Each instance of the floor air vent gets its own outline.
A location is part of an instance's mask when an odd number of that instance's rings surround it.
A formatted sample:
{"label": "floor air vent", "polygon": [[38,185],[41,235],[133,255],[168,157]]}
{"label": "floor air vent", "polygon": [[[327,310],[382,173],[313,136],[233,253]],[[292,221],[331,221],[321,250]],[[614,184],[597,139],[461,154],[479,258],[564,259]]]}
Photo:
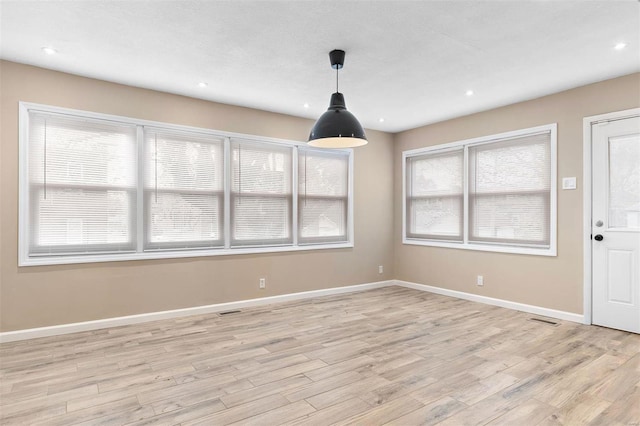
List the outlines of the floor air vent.
{"label": "floor air vent", "polygon": [[559,323],[549,320],[538,318],[529,318],[530,321],[532,321],[546,324],[554,326],[558,326],[559,324]]}
{"label": "floor air vent", "polygon": [[226,315],[238,313],[242,312],[239,310],[233,310],[229,311],[219,312],[219,315],[223,316]]}

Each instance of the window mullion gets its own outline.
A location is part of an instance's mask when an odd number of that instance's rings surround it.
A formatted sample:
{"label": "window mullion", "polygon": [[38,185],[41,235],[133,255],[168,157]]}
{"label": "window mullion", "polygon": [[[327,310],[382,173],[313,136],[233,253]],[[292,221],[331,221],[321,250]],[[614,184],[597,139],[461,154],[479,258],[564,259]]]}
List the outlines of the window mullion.
{"label": "window mullion", "polygon": [[298,231],[298,181],[299,177],[298,160],[298,154],[299,150],[297,146],[294,146],[292,156],[292,224],[292,229],[293,245],[297,247],[299,238]]}
{"label": "window mullion", "polygon": [[347,191],[348,203],[347,229],[348,241],[352,244],[354,244],[355,233],[354,218],[354,159],[353,150],[350,150],[348,158],[348,193]]}
{"label": "window mullion", "polygon": [[232,180],[231,171],[231,151],[230,138],[225,138],[223,147],[224,157],[224,215],[223,219],[224,239],[224,245],[225,249],[229,249],[231,245],[231,184]]}
{"label": "window mullion", "polygon": [[138,124],[136,133],[137,153],[137,160],[136,164],[137,176],[136,195],[137,199],[136,206],[136,252],[144,252],[145,228],[145,221],[144,184],[145,159],[144,140],[144,127],[139,125]]}
{"label": "window mullion", "polygon": [[468,244],[469,240],[469,235],[468,237],[469,229],[469,177],[470,179],[469,170],[469,163],[468,145],[465,144],[463,154],[463,244]]}

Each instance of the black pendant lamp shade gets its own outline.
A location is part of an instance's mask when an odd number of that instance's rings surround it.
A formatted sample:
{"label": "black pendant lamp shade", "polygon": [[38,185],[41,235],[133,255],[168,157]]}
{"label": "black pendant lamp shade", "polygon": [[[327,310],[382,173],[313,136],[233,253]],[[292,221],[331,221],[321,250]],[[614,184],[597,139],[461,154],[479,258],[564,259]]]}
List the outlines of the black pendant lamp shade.
{"label": "black pendant lamp shade", "polygon": [[[363,128],[354,115],[347,110],[343,94],[337,90],[332,94],[329,108],[316,122],[310,133],[308,144],[315,147],[330,148],[341,148],[361,146],[367,144],[366,136]],[[337,70],[342,69],[344,62],[345,52],[341,50],[334,50],[330,53],[331,67]]]}

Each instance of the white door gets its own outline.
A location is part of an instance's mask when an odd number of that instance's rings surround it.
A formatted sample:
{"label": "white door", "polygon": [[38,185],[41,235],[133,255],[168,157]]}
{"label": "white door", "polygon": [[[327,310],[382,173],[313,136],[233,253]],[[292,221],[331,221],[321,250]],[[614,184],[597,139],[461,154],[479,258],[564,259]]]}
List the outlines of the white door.
{"label": "white door", "polygon": [[593,324],[640,333],[640,117],[633,117],[594,124],[592,131],[592,263],[593,267],[592,282]]}

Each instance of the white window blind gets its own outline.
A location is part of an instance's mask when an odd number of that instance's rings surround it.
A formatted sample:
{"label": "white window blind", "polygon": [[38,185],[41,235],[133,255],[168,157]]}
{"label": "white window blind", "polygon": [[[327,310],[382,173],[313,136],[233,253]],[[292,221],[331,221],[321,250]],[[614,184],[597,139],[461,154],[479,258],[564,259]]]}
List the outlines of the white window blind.
{"label": "white window blind", "polygon": [[550,132],[546,132],[469,147],[469,241],[478,242],[504,243],[518,245],[529,245],[548,246],[550,242],[551,158],[550,139]]}
{"label": "white window blind", "polygon": [[147,127],[144,131],[144,141],[145,161],[144,170],[145,236],[145,249],[173,249],[210,248],[223,246],[224,178],[223,139],[200,133],[180,132]]}
{"label": "white window blind", "polygon": [[305,144],[96,113],[20,102],[19,199],[19,266],[81,263],[144,259],[159,259],[320,249],[330,247],[352,247],[350,184],[352,150],[325,151],[308,148]]}
{"label": "white window blind", "polygon": [[348,240],[347,229],[349,174],[349,157],[348,153],[337,151],[320,151],[305,149],[299,149],[298,158],[298,221],[299,233],[298,241],[303,244],[337,242]]}
{"label": "white window blind", "polygon": [[47,113],[33,112],[29,121],[29,172],[28,176],[29,196],[29,255],[118,252],[135,250],[136,172],[136,126],[101,120]]}
{"label": "white window blind", "polygon": [[424,238],[440,240],[463,241],[463,179],[464,171],[463,166],[464,152],[462,148],[451,151],[425,154],[406,158],[406,237],[411,238]]}
{"label": "white window blind", "polygon": [[403,221],[403,243],[408,244],[487,251],[552,256],[556,256],[556,144],[557,124],[549,124],[541,126],[492,135],[404,152],[403,191],[405,198]]}
{"label": "white window blind", "polygon": [[231,143],[231,246],[254,246],[292,243],[292,148],[287,146],[234,139]]}

